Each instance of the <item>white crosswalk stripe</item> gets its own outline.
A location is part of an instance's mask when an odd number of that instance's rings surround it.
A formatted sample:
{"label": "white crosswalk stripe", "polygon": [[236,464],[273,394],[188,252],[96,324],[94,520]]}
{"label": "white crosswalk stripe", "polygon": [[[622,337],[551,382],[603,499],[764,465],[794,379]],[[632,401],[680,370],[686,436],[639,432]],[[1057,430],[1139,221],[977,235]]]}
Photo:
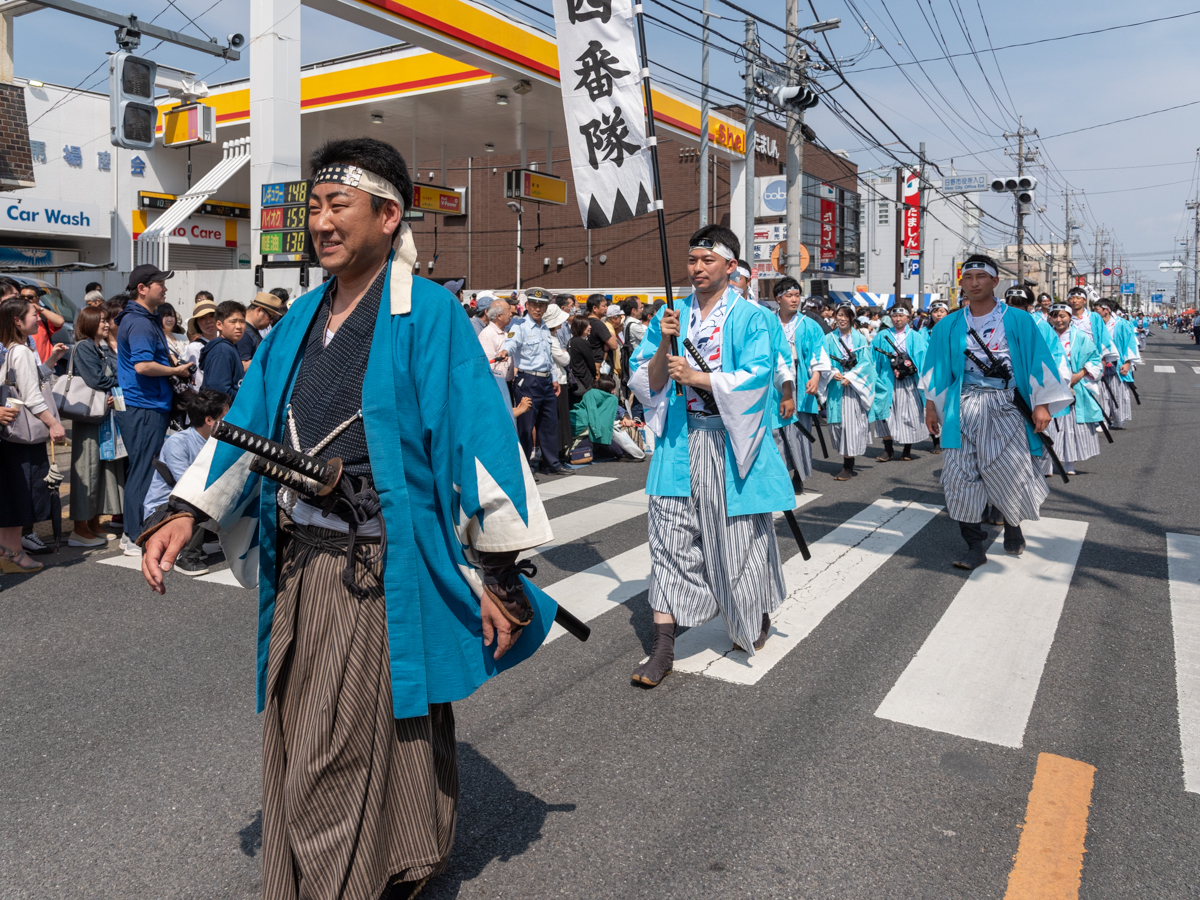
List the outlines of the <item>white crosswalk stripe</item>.
{"label": "white crosswalk stripe", "polygon": [[553,537],[551,542],[522,553],[523,558],[568,544],[575,543],[596,532],[646,514],[649,499],[644,490],[640,489],[550,520]]}
{"label": "white crosswalk stripe", "polygon": [[587,476],[578,474],[570,477],[560,477],[552,481],[545,481],[537,485],[538,491],[543,501],[566,496],[611,482],[617,479],[610,477]]}
{"label": "white crosswalk stripe", "polygon": [[725,626],[719,618],[685,632],[676,640],[676,671],[697,673],[738,684],[755,684],[804,640],[842,601],[846,599],[940,511],[941,507],[901,502],[885,498],[875,502],[811,546],[812,559],[806,562],[797,554],[783,567],[789,595],[773,616],[772,632],[763,649],[753,656],[733,649]]}
{"label": "white crosswalk stripe", "polygon": [[1021,747],[1027,723],[1088,526],[1086,522],[1045,518],[1021,524],[1028,546],[1022,557],[1008,557],[997,546],[985,566],[974,570],[919,651],[875,712],[885,719],[1009,747]]}
{"label": "white crosswalk stripe", "polygon": [[1154,372],[1157,373],[1175,374],[1176,368],[1170,365],[1154,365]]}
{"label": "white crosswalk stripe", "polygon": [[1185,790],[1200,794],[1200,536],[1168,533],[1166,537],[1174,640],[1178,709]]}

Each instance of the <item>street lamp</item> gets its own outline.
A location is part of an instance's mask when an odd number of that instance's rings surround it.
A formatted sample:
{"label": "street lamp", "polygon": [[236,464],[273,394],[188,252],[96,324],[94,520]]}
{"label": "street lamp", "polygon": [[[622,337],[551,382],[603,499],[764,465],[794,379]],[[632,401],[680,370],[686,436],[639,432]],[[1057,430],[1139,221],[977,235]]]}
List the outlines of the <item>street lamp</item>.
{"label": "street lamp", "polygon": [[811,31],[815,33],[821,33],[833,30],[839,28],[841,22],[840,18],[831,18],[800,29],[801,32],[807,31]]}
{"label": "street lamp", "polygon": [[509,201],[506,206],[517,215],[517,259],[516,282],[516,290],[520,292],[521,286],[521,259],[523,252],[521,244],[522,222],[523,208],[521,204],[515,201]]}

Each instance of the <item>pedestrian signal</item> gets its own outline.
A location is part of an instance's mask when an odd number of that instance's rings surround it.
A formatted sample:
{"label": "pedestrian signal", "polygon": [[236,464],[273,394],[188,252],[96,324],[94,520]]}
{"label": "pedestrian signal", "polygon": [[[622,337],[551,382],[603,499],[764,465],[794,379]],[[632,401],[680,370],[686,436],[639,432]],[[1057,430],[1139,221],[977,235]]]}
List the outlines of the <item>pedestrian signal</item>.
{"label": "pedestrian signal", "polygon": [[158,112],[153,102],[157,63],[120,50],[109,58],[110,140],[113,145],[130,149],[153,149]]}

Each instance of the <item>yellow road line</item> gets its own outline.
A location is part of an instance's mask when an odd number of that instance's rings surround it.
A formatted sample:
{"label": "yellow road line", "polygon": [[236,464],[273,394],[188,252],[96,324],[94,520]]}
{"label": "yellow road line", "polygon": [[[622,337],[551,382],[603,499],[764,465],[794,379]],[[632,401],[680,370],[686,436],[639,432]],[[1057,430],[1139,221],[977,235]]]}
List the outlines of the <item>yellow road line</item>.
{"label": "yellow road line", "polygon": [[1082,762],[1047,753],[1040,753],[1028,802],[1025,822],[1009,880],[1005,900],[1078,900],[1089,808],[1096,768]]}

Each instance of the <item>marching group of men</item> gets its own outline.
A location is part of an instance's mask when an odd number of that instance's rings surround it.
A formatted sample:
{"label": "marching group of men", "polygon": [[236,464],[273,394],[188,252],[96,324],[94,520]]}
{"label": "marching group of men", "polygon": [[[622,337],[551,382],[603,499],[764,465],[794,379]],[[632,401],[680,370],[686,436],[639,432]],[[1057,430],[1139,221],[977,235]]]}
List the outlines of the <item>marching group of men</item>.
{"label": "marching group of men", "polygon": [[[557,606],[530,581],[534,566],[518,557],[553,538],[512,413],[468,318],[450,292],[412,274],[417,252],[403,212],[413,204],[409,169],[394,147],[373,139],[331,141],[313,152],[308,221],[319,260],[333,278],[299,299],[258,348],[225,420],[141,536],[143,575],[156,592],[198,522],[218,530],[236,578],[259,589],[257,706],[264,714],[263,882],[265,898],[409,898],[446,865],[453,840],[458,793],[453,703],[537,650],[548,634]],[[834,326],[800,311],[801,286],[786,277],[773,286],[777,312],[748,296],[749,274],[733,231],[712,224],[690,237],[687,264],[692,293],[657,311],[629,360],[629,382],[655,440],[647,480],[653,648],[631,680],[653,688],[672,670],[676,629],[721,616],[735,645],[750,656],[763,648],[786,589],[772,513],[790,513],[811,465],[823,413],[846,480],[873,433],[884,440],[884,460],[910,460],[914,443],[939,437],[947,511],[958,521],[968,549],[959,566],[983,564],[984,521],[1004,522],[1004,550],[1022,552],[1021,521],[1036,519],[1047,492],[1041,435],[1052,436],[1066,466],[1087,458],[1103,416],[1119,429],[1128,421],[1137,343],[1110,303],[1090,312],[1076,295],[1039,318],[1019,308],[1026,295],[997,300],[998,268],[988,257],[974,256],[964,264],[962,307],[937,306],[932,329],[914,330],[903,302],[871,340],[855,327],[853,308],[837,309]],[[519,350],[521,371],[546,371],[544,324],[533,317],[539,341]],[[529,399],[548,410],[553,387],[531,379]]]}

